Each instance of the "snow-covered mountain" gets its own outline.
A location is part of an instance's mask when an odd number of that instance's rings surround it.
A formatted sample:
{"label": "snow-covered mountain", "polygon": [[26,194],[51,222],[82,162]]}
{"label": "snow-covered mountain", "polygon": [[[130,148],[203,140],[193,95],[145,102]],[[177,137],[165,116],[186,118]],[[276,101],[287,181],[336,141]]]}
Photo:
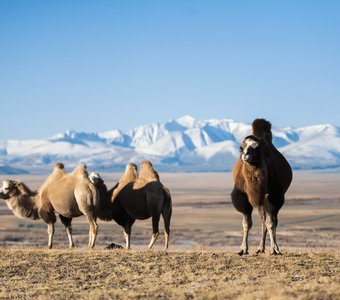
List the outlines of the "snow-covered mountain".
{"label": "snow-covered mountain", "polygon": [[[138,164],[145,159],[150,159],[159,170],[166,171],[223,171],[231,169],[239,153],[239,145],[243,138],[249,134],[251,125],[227,119],[196,120],[188,115],[178,119],[162,124],[143,125],[124,133],[118,129],[101,133],[89,133],[70,131],[53,136],[47,139],[33,140],[14,140],[0,141],[0,170],[4,173],[8,170],[15,172],[43,173],[51,171],[55,162],[63,162],[67,168],[71,169],[81,163],[86,163],[91,170],[110,171],[121,171],[127,162],[134,162]],[[340,128],[327,124],[296,128],[273,128],[274,143],[286,157],[295,169],[331,168],[340,166]]]}

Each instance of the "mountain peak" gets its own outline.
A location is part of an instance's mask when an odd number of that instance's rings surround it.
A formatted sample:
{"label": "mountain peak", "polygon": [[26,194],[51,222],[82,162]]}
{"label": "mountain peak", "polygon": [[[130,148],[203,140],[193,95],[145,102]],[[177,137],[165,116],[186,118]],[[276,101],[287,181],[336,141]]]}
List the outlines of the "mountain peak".
{"label": "mountain peak", "polygon": [[[151,160],[160,171],[221,171],[231,170],[239,152],[239,146],[244,137],[250,133],[252,125],[227,119],[219,119],[197,120],[188,114],[177,119],[173,119],[165,123],[140,126],[125,133],[117,129],[100,133],[79,132],[72,130],[57,134],[51,138],[36,140],[16,140],[0,141],[0,166],[6,166],[3,172],[13,172],[7,166],[17,169],[21,172],[28,171],[32,173],[47,173],[52,170],[55,162],[62,161],[69,170],[81,163],[86,163],[89,168],[99,171],[123,170],[128,161],[139,162],[146,159]],[[291,127],[273,129],[273,141],[275,145],[285,156],[294,168],[307,169],[340,167],[340,127],[328,124],[295,128]]]}
{"label": "mountain peak", "polygon": [[184,127],[188,128],[192,128],[195,127],[196,121],[194,117],[193,119],[193,117],[189,115],[185,115],[181,117],[176,119],[176,122]]}

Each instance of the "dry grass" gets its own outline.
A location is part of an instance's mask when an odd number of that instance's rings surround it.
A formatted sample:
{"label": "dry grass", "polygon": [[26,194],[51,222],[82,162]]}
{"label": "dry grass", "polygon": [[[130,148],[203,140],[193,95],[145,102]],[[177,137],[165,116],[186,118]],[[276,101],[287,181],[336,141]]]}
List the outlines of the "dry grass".
{"label": "dry grass", "polygon": [[196,298],[225,299],[340,299],[340,250],[289,250],[281,256],[270,256],[265,254],[260,256],[251,255],[242,257],[230,252],[202,250],[192,251],[173,251],[167,252],[157,251],[95,250],[48,250],[28,248],[1,248],[0,253],[1,258],[0,269],[0,298],[41,299],[92,299],[163,298],[186,299]]}
{"label": "dry grass", "polygon": [[[242,216],[231,206],[230,197],[232,186],[229,174],[161,174],[162,181],[170,188],[173,198],[172,232],[169,252],[158,251],[163,247],[163,236],[162,231],[153,251],[144,251],[151,236],[151,220],[137,221],[133,227],[132,236],[132,251],[118,250],[103,250],[104,246],[112,242],[124,244],[121,227],[114,223],[99,222],[99,231],[95,250],[88,250],[84,248],[88,240],[88,225],[84,217],[75,218],[73,222],[74,239],[78,248],[71,250],[67,249],[67,239],[63,226],[57,221],[54,250],[46,250],[47,239],[46,226],[42,221],[33,221],[16,218],[7,208],[4,201],[0,201],[0,299],[115,299],[137,298],[212,299],[340,299],[340,174],[325,174],[317,172],[295,172],[293,184],[288,193],[286,203],[279,215],[278,242],[283,255],[274,257],[268,255],[239,257],[235,254],[241,242],[242,230]],[[254,254],[260,239],[259,219],[256,211],[253,216],[254,226],[250,233],[250,251]],[[44,177],[27,175],[20,178],[33,189],[39,187]],[[103,174],[110,188],[121,174]]]}

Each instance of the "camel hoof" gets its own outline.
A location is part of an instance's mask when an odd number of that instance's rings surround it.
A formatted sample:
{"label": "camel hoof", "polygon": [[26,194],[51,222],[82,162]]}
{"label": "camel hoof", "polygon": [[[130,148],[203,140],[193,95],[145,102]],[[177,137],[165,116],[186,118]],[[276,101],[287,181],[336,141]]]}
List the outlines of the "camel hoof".
{"label": "camel hoof", "polygon": [[238,256],[239,254],[240,256],[249,254],[248,251],[241,250],[238,252]]}

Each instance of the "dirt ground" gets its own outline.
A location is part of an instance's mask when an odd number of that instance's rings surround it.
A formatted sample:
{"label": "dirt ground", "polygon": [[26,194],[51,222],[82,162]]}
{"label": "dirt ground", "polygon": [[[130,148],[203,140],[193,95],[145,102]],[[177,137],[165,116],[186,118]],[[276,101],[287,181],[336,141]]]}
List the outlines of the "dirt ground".
{"label": "dirt ground", "polygon": [[282,256],[271,256],[264,254],[259,256],[251,255],[241,257],[232,252],[207,250],[181,251],[109,250],[62,249],[50,250],[23,247],[17,248],[0,248],[0,299],[170,299],[336,299],[340,299],[340,250],[287,249]]}
{"label": "dirt ground", "polygon": [[[250,233],[250,252],[248,256],[239,257],[236,253],[241,242],[242,232],[242,216],[232,206],[230,196],[232,185],[230,173],[216,173],[184,174],[170,173],[160,174],[162,182],[170,188],[173,200],[173,213],[171,229],[170,250],[163,252],[163,234],[161,233],[153,251],[145,250],[151,236],[151,220],[137,221],[133,227],[131,241],[133,250],[104,250],[105,246],[112,242],[124,245],[122,230],[117,224],[99,221],[99,230],[95,250],[86,249],[88,238],[88,225],[83,217],[73,219],[73,231],[77,249],[67,249],[67,238],[63,226],[57,221],[54,249],[46,250],[47,238],[46,225],[40,221],[32,221],[16,218],[8,209],[4,201],[0,202],[0,299],[26,298],[35,299],[124,299],[129,298],[222,299],[340,299],[340,173],[308,172],[294,172],[294,181],[286,196],[286,202],[279,215],[278,242],[283,255],[274,257],[266,254],[258,256],[254,254],[259,242],[260,234],[259,217],[255,211],[253,215],[254,226]],[[43,176],[24,175],[14,177],[25,182],[33,191],[45,180]],[[118,179],[120,174],[102,174],[110,188]],[[0,176],[1,181],[10,176]]]}

